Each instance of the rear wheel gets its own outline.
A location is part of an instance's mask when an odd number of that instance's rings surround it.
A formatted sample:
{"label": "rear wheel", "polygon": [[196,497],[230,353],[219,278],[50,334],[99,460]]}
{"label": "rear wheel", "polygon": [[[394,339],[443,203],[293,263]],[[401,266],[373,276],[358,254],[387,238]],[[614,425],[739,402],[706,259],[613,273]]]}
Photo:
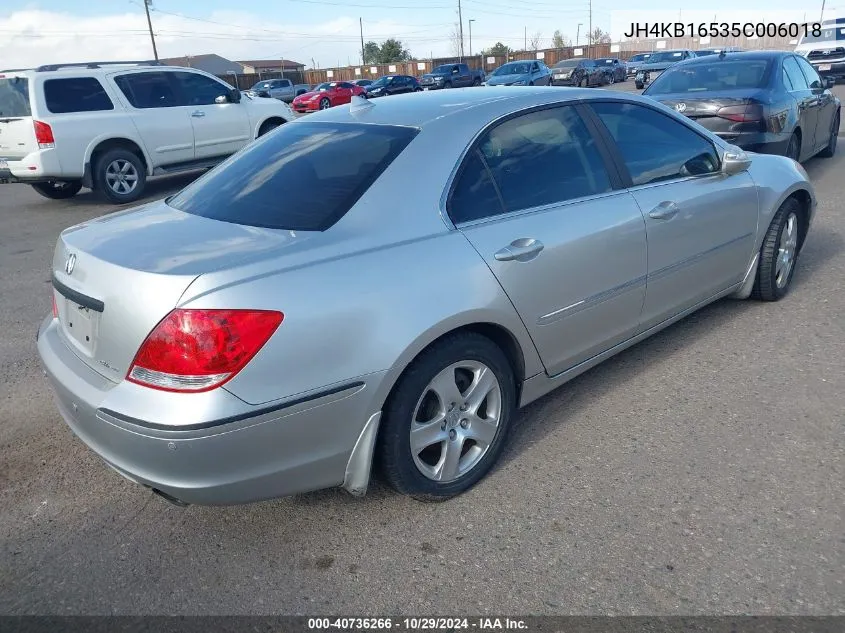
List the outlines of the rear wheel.
{"label": "rear wheel", "polygon": [[46,183],[36,183],[31,185],[34,190],[41,195],[47,198],[57,200],[70,198],[76,195],[82,188],[82,184],[80,180],[73,180],[69,181],[58,181]]}
{"label": "rear wheel", "polygon": [[766,301],[777,301],[787,293],[794,271],[799,252],[799,216],[801,212],[800,203],[793,197],[784,202],[775,215],[768,229],[761,248],[757,277],[753,291],[753,297]]}
{"label": "rear wheel", "polygon": [[516,404],[515,377],[506,356],[489,338],[473,333],[459,333],[443,339],[421,354],[403,374],[386,404],[378,442],[377,457],[384,477],[397,491],[425,501],[444,500],[464,492],[480,480],[491,468],[501,454]]}
{"label": "rear wheel", "polygon": [[794,132],[791,136],[785,152],[785,156],[799,162],[800,154],[800,137],[798,133]]}
{"label": "rear wheel", "polygon": [[94,180],[97,191],[112,203],[123,204],[135,201],[143,194],[146,182],[146,167],[137,155],[125,149],[115,149],[107,152],[98,158],[94,171]]}
{"label": "rear wheel", "polygon": [[833,157],[836,151],[838,137],[840,125],[840,115],[838,112],[834,118],[827,147],[819,153],[819,156],[827,158]]}

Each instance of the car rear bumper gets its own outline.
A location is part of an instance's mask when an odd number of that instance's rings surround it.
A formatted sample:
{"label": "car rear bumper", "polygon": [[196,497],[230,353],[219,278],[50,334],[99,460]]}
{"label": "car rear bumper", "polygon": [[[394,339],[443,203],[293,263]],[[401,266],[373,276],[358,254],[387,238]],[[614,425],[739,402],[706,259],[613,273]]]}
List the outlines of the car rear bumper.
{"label": "car rear bumper", "polygon": [[550,85],[555,86],[576,86],[578,82],[577,78],[561,79],[557,79],[553,77]]}
{"label": "car rear bumper", "polygon": [[75,179],[81,178],[82,174],[65,174],[57,153],[54,148],[32,152],[22,158],[5,158],[0,154],[0,160],[6,163],[6,167],[0,167],[0,182],[17,182],[34,183],[52,180]]}
{"label": "car rear bumper", "polygon": [[361,492],[361,475],[364,490],[369,472],[369,451],[364,461],[353,459],[371,419],[377,420],[378,411],[370,411],[374,391],[385,374],[377,373],[355,381],[271,407],[252,407],[221,389],[219,397],[236,400],[243,413],[177,429],[134,418],[131,411],[118,412],[108,408],[110,392],[128,384],[111,382],[87,366],[69,349],[60,336],[55,320],[48,316],[39,329],[37,347],[46,374],[54,390],[59,411],[74,433],[109,465],[125,477],[179,502],[212,505],[246,503],[342,485],[350,479],[350,467],[355,464],[366,466],[366,472],[358,472],[356,492]]}

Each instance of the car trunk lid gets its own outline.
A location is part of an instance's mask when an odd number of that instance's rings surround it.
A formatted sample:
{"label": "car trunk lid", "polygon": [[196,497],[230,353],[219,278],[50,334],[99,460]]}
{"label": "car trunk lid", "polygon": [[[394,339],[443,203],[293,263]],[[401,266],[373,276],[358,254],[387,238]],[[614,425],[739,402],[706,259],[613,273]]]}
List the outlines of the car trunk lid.
{"label": "car trunk lid", "polygon": [[156,324],[178,305],[187,288],[200,275],[256,260],[308,239],[309,234],[239,225],[184,213],[159,202],[140,209],[110,215],[67,230],[61,235],[54,253],[52,276],[61,335],[70,348],[95,371],[117,383],[124,378],[139,347]]}
{"label": "car trunk lid", "polygon": [[743,133],[764,131],[766,125],[763,99],[756,92],[727,95],[695,95],[685,94],[663,95],[653,95],[653,97],[665,105],[672,108],[728,141],[735,139]]}
{"label": "car trunk lid", "polygon": [[0,73],[0,168],[7,167],[2,163],[12,160],[19,160],[38,149],[30,104],[29,87],[29,81],[27,77],[16,73]]}

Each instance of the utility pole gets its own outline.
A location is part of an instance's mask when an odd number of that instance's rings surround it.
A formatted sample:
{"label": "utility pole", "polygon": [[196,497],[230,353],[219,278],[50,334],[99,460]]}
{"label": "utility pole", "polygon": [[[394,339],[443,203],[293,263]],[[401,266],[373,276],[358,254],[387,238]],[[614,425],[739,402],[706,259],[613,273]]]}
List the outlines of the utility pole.
{"label": "utility pole", "polygon": [[149,7],[153,0],[144,0],[144,6],[146,14],[151,41],[154,54],[154,57],[157,62],[159,59],[156,46],[153,29],[151,22]]}
{"label": "utility pole", "polygon": [[468,19],[469,33],[469,56],[471,59],[472,55],[472,23],[476,20],[472,19]]}
{"label": "utility pole", "polygon": [[524,50],[527,51],[527,26],[525,26],[524,29]]}
{"label": "utility pole", "polygon": [[459,61],[463,62],[464,50],[463,25],[462,20],[461,2],[462,1],[458,0],[458,6],[459,26],[460,48],[460,59]]}
{"label": "utility pole", "polygon": [[578,23],[577,27],[576,36],[576,46],[578,46],[580,42],[579,37],[580,39],[580,28],[582,25],[582,23]]}
{"label": "utility pole", "polygon": [[592,0],[589,0],[589,20],[588,43],[588,57],[592,59],[592,45],[591,47],[593,35],[592,22]]}
{"label": "utility pole", "polygon": [[362,65],[362,66],[366,64],[365,54],[365,50],[363,34],[362,18],[360,16],[359,19],[360,34],[361,42]]}
{"label": "utility pole", "polygon": [[821,22],[823,21],[824,17],[825,4],[825,0],[822,0],[821,10],[820,21]]}

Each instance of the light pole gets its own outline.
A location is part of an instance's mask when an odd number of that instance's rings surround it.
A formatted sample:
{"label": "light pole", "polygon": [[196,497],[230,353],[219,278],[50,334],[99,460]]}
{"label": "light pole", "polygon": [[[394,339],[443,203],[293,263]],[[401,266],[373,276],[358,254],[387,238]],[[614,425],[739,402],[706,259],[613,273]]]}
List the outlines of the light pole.
{"label": "light pole", "polygon": [[576,46],[580,45],[579,44],[580,30],[581,25],[582,27],[582,23],[578,23],[577,27],[576,36]]}
{"label": "light pole", "polygon": [[469,57],[472,57],[472,23],[476,20],[472,19],[468,19],[469,31]]}

